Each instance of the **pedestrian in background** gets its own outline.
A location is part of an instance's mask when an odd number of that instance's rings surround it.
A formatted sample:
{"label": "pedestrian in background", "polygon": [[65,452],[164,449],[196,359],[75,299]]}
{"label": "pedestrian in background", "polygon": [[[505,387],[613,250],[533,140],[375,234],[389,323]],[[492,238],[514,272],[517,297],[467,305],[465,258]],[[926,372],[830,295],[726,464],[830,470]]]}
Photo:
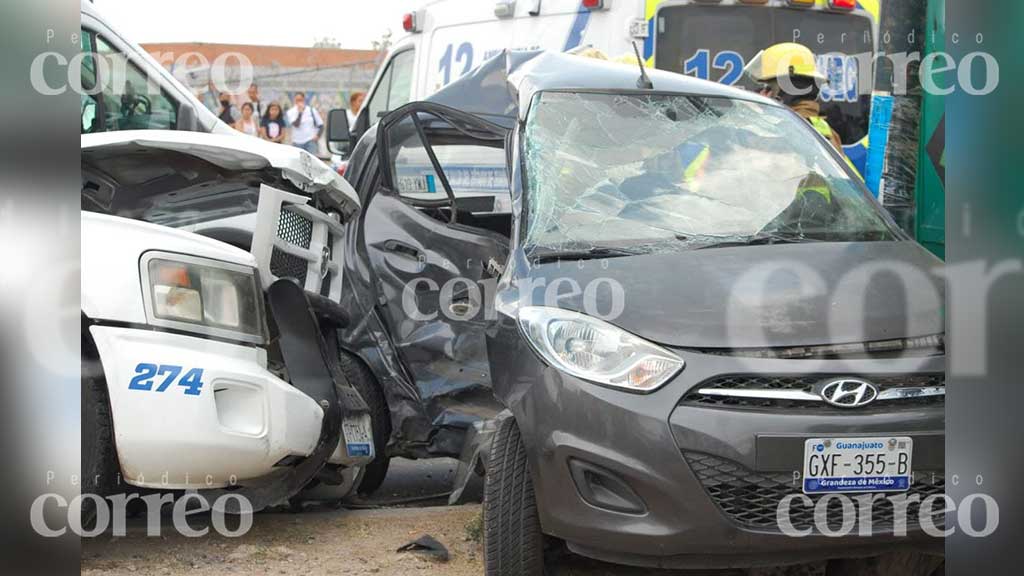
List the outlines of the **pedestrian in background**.
{"label": "pedestrian in background", "polygon": [[301,148],[314,155],[319,155],[319,140],[324,124],[316,110],[306,104],[305,95],[300,92],[294,95],[294,106],[289,109],[286,114],[287,123],[291,126],[291,137],[292,145]]}
{"label": "pedestrian in background", "polygon": [[283,143],[285,138],[286,130],[285,122],[282,113],[281,106],[275,102],[271,102],[267,107],[266,113],[261,121],[260,136],[264,139],[274,142]]}
{"label": "pedestrian in background", "polygon": [[358,91],[351,94],[349,100],[349,105],[347,113],[350,128],[354,125],[362,106],[366,96],[365,92]]}
{"label": "pedestrian in background", "polygon": [[262,119],[266,112],[266,106],[261,101],[258,87],[256,83],[251,83],[247,90],[247,101],[252,104],[253,108],[254,114],[258,119]]}
{"label": "pedestrian in background", "polygon": [[219,119],[230,126],[233,126],[240,116],[240,115],[237,109],[232,103],[232,98],[230,94],[226,92],[220,92],[219,97],[219,101],[221,108],[218,115]]}
{"label": "pedestrian in background", "polygon": [[260,133],[260,128],[257,119],[254,115],[254,106],[249,102],[245,102],[242,106],[241,118],[234,124],[235,129],[251,136],[258,137]]}

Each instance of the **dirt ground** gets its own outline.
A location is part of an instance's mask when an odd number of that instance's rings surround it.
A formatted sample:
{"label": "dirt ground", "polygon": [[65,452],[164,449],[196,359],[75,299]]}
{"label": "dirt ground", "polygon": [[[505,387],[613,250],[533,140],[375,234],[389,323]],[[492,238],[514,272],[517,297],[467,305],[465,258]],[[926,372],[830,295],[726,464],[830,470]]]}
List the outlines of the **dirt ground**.
{"label": "dirt ground", "polygon": [[[454,507],[392,508],[365,510],[349,510],[315,506],[297,514],[281,511],[257,514],[250,532],[236,539],[219,536],[214,531],[202,538],[186,538],[175,531],[168,518],[162,526],[162,537],[146,537],[145,518],[130,520],[126,537],[105,536],[82,540],[81,573],[85,576],[166,576],[184,574],[192,576],[251,575],[354,575],[405,576],[424,575],[483,576],[483,552],[479,540],[479,504]],[[547,572],[553,576],[672,576],[676,575],[753,576],[825,576],[825,564],[747,571],[654,571],[609,565],[566,554]],[[839,570],[840,575],[877,576],[896,574],[930,574],[933,567],[921,571],[914,560],[896,557],[894,563],[869,563],[853,571]],[[429,533],[449,550],[448,562],[440,562],[412,553],[397,553],[399,547]],[[203,520],[193,517],[189,525],[199,529]]]}
{"label": "dirt ground", "polygon": [[[163,523],[161,537],[146,537],[145,518],[129,520],[127,535],[123,537],[106,536],[82,540],[81,573],[85,576],[163,576],[186,574],[191,576],[252,575],[354,575],[404,576],[440,574],[454,576],[482,576],[484,572],[482,548],[479,542],[479,504],[454,507],[394,508],[367,510],[349,510],[315,506],[298,515],[282,511],[258,514],[250,531],[239,538],[225,538],[212,531],[203,538],[188,538],[178,534],[168,519]],[[566,556],[550,572],[558,576],[636,576],[650,574],[649,570],[637,570]],[[449,549],[449,560],[443,563],[412,553],[397,553],[399,547],[426,534],[431,535]],[[193,518],[189,524],[198,530],[203,524],[202,519]],[[786,572],[789,576],[817,573],[813,571]],[[716,576],[731,576],[740,572],[711,572]],[[660,571],[659,576],[682,573]],[[691,576],[709,572],[684,572]]]}
{"label": "dirt ground", "polygon": [[[478,576],[483,573],[481,548],[469,536],[466,529],[479,513],[479,505],[458,507],[408,508],[369,510],[336,510],[317,508],[298,514],[274,512],[257,515],[250,531],[239,538],[225,538],[212,531],[203,538],[187,538],[178,534],[169,521],[164,523],[161,537],[145,537],[145,520],[129,522],[127,537],[108,536],[82,540],[82,575],[109,575],[158,576],[180,574],[219,576],[225,574],[266,575],[353,575],[408,576],[412,574],[450,574],[454,576]],[[412,553],[396,553],[397,548],[425,534],[430,534],[447,547],[451,556],[448,562],[441,564]]]}
{"label": "dirt ground", "polygon": [[[104,536],[82,539],[81,574],[93,576],[166,576],[182,574],[191,576],[252,575],[354,575],[409,576],[422,575],[480,576],[484,574],[479,504],[447,507],[445,493],[450,491],[457,463],[449,460],[411,461],[395,459],[384,484],[372,500],[359,503],[372,509],[350,509],[308,504],[300,514],[280,509],[257,514],[249,533],[237,538],[221,537],[212,528],[206,537],[188,538],[177,533],[169,516],[163,518],[160,537],[147,537],[145,516],[128,520],[126,537]],[[680,575],[819,576],[825,573],[823,564],[751,571],[698,571],[676,572],[643,570],[605,564],[565,554],[548,570],[548,576],[669,576]],[[449,561],[440,563],[414,553],[397,553],[398,548],[424,535],[431,535],[448,549]],[[861,576],[887,576],[891,574],[929,574],[931,570],[908,570],[906,564],[889,564],[849,573]],[[210,518],[190,516],[190,527],[200,529]]]}
{"label": "dirt ground", "polygon": [[[482,547],[479,541],[479,504],[454,507],[398,508],[367,510],[336,510],[324,507],[313,507],[300,514],[273,512],[256,515],[251,531],[239,538],[224,538],[213,532],[203,538],[186,538],[175,531],[169,520],[164,522],[161,537],[146,537],[145,519],[130,520],[125,537],[106,536],[82,541],[81,570],[82,576],[166,576],[184,574],[191,576],[252,575],[352,575],[405,576],[442,574],[448,576],[482,576],[484,572]],[[650,574],[648,570],[635,570],[569,556],[562,559],[550,572],[558,576],[636,576]],[[397,553],[397,548],[425,534],[431,535],[448,548],[449,560],[442,563],[414,553]],[[192,528],[201,528],[202,518],[189,521]],[[731,576],[737,572],[712,572],[717,576]],[[709,572],[685,572],[689,576]],[[658,576],[674,574],[659,571]]]}

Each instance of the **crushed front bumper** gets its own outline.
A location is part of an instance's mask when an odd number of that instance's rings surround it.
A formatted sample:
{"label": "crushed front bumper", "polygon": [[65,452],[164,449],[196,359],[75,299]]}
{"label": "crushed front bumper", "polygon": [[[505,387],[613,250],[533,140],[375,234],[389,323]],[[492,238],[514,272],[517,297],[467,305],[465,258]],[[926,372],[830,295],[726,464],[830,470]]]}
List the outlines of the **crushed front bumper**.
{"label": "crushed front bumper", "polygon": [[[223,487],[273,472],[275,465],[290,456],[308,457],[320,436],[323,411],[316,401],[266,370],[266,352],[260,348],[147,329],[93,325],[90,330],[100,356],[109,392],[117,451],[125,482],[136,486],[163,489],[202,489]],[[193,395],[181,382],[182,377],[193,369],[201,370],[201,385]],[[158,372],[148,379],[148,366],[155,366]],[[165,379],[178,371],[178,376],[163,386]]]}
{"label": "crushed front bumper", "polygon": [[[814,437],[909,436],[914,439],[913,470],[923,473],[913,489],[927,495],[944,491],[944,405],[940,403],[858,411],[837,409],[799,410],[692,404],[684,399],[702,383],[727,374],[807,374],[808,361],[728,357],[680,352],[688,367],[672,381],[651,395],[628,394],[582,381],[547,367],[526,346],[501,352],[501,363],[508,362],[508,377],[495,387],[517,419],[527,448],[543,532],[565,540],[572,551],[607,561],[653,567],[730,567],[785,564],[828,558],[869,556],[897,548],[914,548],[941,555],[942,541],[925,535],[912,521],[908,536],[894,536],[884,512],[876,520],[873,536],[828,537],[813,529],[804,537],[785,536],[774,521],[779,499],[788,494],[802,494],[793,472],[802,471],[803,439]],[[814,362],[813,372],[823,375],[847,375],[944,373],[944,358]]]}

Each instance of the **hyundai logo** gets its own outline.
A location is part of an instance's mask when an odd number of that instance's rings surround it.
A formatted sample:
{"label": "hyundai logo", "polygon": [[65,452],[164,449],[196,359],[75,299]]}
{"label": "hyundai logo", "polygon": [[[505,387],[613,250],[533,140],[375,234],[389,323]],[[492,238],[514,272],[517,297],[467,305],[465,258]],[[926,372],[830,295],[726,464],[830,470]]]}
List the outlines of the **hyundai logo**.
{"label": "hyundai logo", "polygon": [[878,389],[872,384],[863,380],[846,378],[829,381],[821,387],[819,394],[824,401],[834,406],[845,408],[862,407],[874,401],[878,395]]}

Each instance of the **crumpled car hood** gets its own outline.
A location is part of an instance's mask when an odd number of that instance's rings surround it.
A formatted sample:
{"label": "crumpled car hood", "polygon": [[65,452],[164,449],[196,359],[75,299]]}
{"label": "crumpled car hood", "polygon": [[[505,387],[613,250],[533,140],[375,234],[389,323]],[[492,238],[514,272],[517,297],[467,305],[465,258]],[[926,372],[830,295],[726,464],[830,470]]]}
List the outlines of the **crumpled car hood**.
{"label": "crumpled car hood", "polygon": [[572,260],[529,267],[524,280],[543,281],[545,287],[560,277],[575,280],[581,289],[572,295],[566,285],[560,286],[558,302],[542,302],[545,290],[538,289],[521,300],[521,304],[552,305],[585,313],[596,304],[597,315],[607,315],[614,307],[611,285],[621,285],[622,311],[609,322],[656,343],[675,347],[728,349],[822,345],[865,342],[943,334],[944,285],[939,274],[942,263],[912,241],[893,242],[823,243],[717,248],[583,261],[582,266]]}
{"label": "crumpled car hood", "polygon": [[141,130],[137,131],[119,131],[82,135],[81,148],[84,157],[92,150],[99,150],[126,144],[132,144],[146,148],[175,151],[191,155],[228,170],[256,170],[268,167],[278,168],[284,177],[301,190],[311,194],[320,190],[330,190],[332,197],[350,206],[348,210],[355,211],[360,205],[358,197],[351,185],[327,165],[307,152],[298,148],[269,142],[241,134],[234,135],[212,134],[182,131]]}

